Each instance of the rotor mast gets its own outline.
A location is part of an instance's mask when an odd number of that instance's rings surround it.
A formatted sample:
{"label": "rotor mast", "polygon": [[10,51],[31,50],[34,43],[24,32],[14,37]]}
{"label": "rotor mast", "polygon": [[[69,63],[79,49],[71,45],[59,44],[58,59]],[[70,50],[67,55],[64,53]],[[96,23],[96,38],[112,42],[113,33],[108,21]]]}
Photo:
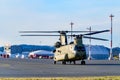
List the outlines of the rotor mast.
{"label": "rotor mast", "polygon": [[61,45],[67,45],[68,44],[67,40],[67,36],[65,31],[61,31],[60,34],[60,41]]}
{"label": "rotor mast", "polygon": [[77,35],[74,39],[74,44],[78,46],[83,46],[82,35]]}
{"label": "rotor mast", "polygon": [[72,22],[70,23],[71,27],[71,42],[72,40],[72,35],[73,27],[74,23]]}

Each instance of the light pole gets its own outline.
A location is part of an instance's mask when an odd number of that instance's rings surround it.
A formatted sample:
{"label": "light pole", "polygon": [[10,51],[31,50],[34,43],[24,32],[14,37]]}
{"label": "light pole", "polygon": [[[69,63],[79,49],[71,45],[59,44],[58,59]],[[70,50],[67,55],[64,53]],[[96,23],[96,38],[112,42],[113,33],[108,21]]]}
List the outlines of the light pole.
{"label": "light pole", "polygon": [[112,50],[113,40],[112,42],[113,38],[113,24],[112,23],[113,19],[112,19],[114,16],[112,14],[109,16],[111,20],[111,35],[110,48],[110,53],[109,60],[112,60],[113,59]]}
{"label": "light pole", "polygon": [[72,22],[70,23],[71,27],[71,42],[72,40],[72,35],[73,27],[74,23]]}
{"label": "light pole", "polygon": [[[91,39],[89,39],[89,53],[88,60],[91,60]],[[91,27],[90,27],[88,28],[87,28],[90,32],[91,34]],[[90,36],[91,38],[91,35]]]}

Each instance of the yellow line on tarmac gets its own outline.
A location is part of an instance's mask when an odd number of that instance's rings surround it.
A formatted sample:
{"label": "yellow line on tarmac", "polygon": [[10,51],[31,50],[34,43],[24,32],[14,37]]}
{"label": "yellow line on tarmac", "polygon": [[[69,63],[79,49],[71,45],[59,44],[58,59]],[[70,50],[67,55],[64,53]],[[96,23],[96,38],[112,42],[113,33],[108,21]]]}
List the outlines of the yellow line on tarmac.
{"label": "yellow line on tarmac", "polygon": [[104,76],[102,77],[36,77],[22,78],[0,78],[0,80],[120,80],[120,76]]}

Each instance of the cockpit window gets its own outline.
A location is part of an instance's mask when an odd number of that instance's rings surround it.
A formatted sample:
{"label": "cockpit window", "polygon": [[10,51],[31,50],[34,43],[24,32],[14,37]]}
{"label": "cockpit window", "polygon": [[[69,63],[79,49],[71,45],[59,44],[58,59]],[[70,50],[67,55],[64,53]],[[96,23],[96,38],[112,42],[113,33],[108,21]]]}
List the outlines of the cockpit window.
{"label": "cockpit window", "polygon": [[83,46],[75,46],[75,48],[74,49],[78,51],[85,51],[85,47]]}

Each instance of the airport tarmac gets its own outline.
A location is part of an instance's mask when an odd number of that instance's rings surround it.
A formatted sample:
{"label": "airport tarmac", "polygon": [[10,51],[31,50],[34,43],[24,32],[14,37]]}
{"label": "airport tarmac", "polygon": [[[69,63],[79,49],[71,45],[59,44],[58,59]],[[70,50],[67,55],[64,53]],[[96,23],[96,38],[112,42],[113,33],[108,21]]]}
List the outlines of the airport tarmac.
{"label": "airport tarmac", "polygon": [[6,59],[0,58],[0,77],[73,77],[94,76],[119,76],[120,74],[120,61],[116,60],[117,61],[113,60],[109,61],[110,60],[89,60],[91,61],[86,60],[86,65],[80,65],[80,61],[78,61],[77,60],[76,65],[70,64],[62,65],[59,61],[58,63],[54,65],[52,59]]}

